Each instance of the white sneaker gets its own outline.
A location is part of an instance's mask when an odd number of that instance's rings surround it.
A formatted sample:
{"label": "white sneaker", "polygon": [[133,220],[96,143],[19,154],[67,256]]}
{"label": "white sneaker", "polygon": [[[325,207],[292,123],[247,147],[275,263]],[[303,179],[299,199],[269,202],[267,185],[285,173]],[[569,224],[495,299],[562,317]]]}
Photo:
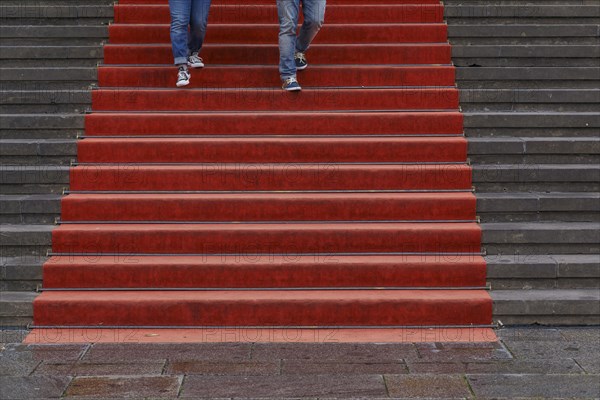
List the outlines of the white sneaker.
{"label": "white sneaker", "polygon": [[179,69],[178,74],[176,85],[177,87],[181,87],[189,85],[191,76],[188,70],[185,66],[181,66]]}
{"label": "white sneaker", "polygon": [[188,58],[188,65],[193,68],[203,68],[204,66],[203,60],[199,57],[198,52],[196,52],[191,54]]}

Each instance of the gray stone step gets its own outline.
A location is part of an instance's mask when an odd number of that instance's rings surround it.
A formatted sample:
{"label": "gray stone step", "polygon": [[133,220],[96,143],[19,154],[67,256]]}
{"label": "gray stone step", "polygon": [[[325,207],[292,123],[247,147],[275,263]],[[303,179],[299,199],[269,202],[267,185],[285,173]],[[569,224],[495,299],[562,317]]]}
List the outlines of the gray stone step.
{"label": "gray stone step", "polygon": [[544,325],[555,324],[582,325],[600,325],[600,289],[556,289],[554,290],[492,290],[491,294],[494,304],[494,319],[508,325],[529,324],[540,324]]}
{"label": "gray stone step", "polygon": [[57,225],[38,224],[40,225],[24,225],[2,224],[2,234],[0,237],[0,242],[1,258],[7,258],[38,257],[45,256],[51,247],[51,232]]}
{"label": "gray stone step", "polygon": [[469,157],[474,164],[500,164],[504,163],[517,164],[598,164],[600,160],[600,138],[594,137],[561,137],[557,138],[547,137],[474,137],[468,139],[468,151]]}
{"label": "gray stone step", "polygon": [[486,67],[501,66],[580,66],[598,67],[597,59],[600,55],[600,47],[596,45],[464,45],[458,44],[452,47],[452,55],[454,63],[459,66],[466,66],[477,65]]}
{"label": "gray stone step", "polygon": [[595,82],[600,81],[600,67],[595,66],[593,67],[456,67],[456,78],[460,85],[462,81],[468,81],[472,80],[480,82],[483,81],[533,81],[537,82],[541,80],[544,81],[578,81],[582,80]]}
{"label": "gray stone step", "polygon": [[60,199],[63,197],[59,194],[37,194],[33,195],[0,195],[0,223],[5,224],[53,224],[60,215],[61,205]]}
{"label": "gray stone step", "polygon": [[487,256],[487,279],[493,290],[521,289],[525,290],[536,289],[600,288],[600,254],[586,255],[535,255],[495,256]]}
{"label": "gray stone step", "polygon": [[532,192],[530,193],[477,193],[477,212],[483,223],[500,222],[543,222],[554,221],[577,222],[600,222],[600,193],[594,192],[570,193],[557,193]]}
{"label": "gray stone step", "polygon": [[24,114],[43,113],[82,113],[88,111],[91,107],[91,91],[87,89],[81,90],[76,89],[70,90],[60,90],[43,89],[39,90],[0,90],[0,113],[9,114],[26,113]]}
{"label": "gray stone step", "polygon": [[0,34],[3,46],[84,46],[99,45],[108,40],[108,26],[98,25],[6,25],[0,26]]}
{"label": "gray stone step", "polygon": [[597,192],[600,188],[600,165],[574,164],[480,164],[473,166],[473,180],[476,190],[480,192],[498,192],[531,191],[566,192],[570,191],[581,192]]}
{"label": "gray stone step", "polygon": [[40,293],[19,291],[2,291],[0,294],[0,325],[4,327],[24,327],[31,324],[33,315],[33,300]]}
{"label": "gray stone step", "polygon": [[36,194],[51,193],[60,194],[68,187],[69,181],[69,167],[56,165],[2,165],[0,168],[0,188],[3,194]]}
{"label": "gray stone step", "polygon": [[42,264],[46,261],[46,257],[39,256],[37,257],[15,257],[2,259],[2,263],[0,266],[0,291],[35,291],[42,285]]}
{"label": "gray stone step", "polygon": [[600,109],[600,89],[560,89],[554,88],[550,89],[536,88],[535,87],[505,89],[491,88],[461,88],[460,93],[461,106],[464,112],[552,112],[593,112]]}
{"label": "gray stone step", "polygon": [[505,256],[537,254],[600,254],[600,223],[596,222],[516,222],[512,223],[482,223],[482,243],[487,255],[501,255]]}
{"label": "gray stone step", "polygon": [[63,139],[68,138],[75,139],[78,135],[82,136],[84,132],[84,115],[80,114],[70,114],[0,114],[0,139],[27,139],[31,138],[38,139]]}
{"label": "gray stone step", "polygon": [[2,164],[23,165],[69,165],[72,161],[76,160],[77,149],[76,140],[70,139],[0,139],[0,160]]}
{"label": "gray stone step", "polygon": [[18,67],[32,68],[40,65],[44,67],[86,67],[96,66],[103,58],[103,46],[99,45],[84,45],[80,46],[74,45],[46,46],[0,46],[0,67],[4,68],[11,67],[13,68]]}
{"label": "gray stone step", "polygon": [[1,87],[5,90],[9,89],[6,84],[14,81],[23,82],[33,82],[37,83],[52,82],[58,82],[62,85],[73,85],[74,82],[86,82],[89,86],[89,82],[97,82],[97,67],[75,67],[59,68],[47,67],[25,68],[0,68],[0,81]]}
{"label": "gray stone step", "polygon": [[74,24],[96,26],[108,23],[114,17],[114,9],[111,1],[99,1],[93,1],[94,5],[84,5],[85,1],[64,5],[52,4],[51,6],[43,5],[43,1],[36,4],[29,4],[25,3],[17,5],[7,5],[5,0],[0,8],[0,20],[4,26],[9,25],[46,25],[50,24],[59,25],[70,25]]}

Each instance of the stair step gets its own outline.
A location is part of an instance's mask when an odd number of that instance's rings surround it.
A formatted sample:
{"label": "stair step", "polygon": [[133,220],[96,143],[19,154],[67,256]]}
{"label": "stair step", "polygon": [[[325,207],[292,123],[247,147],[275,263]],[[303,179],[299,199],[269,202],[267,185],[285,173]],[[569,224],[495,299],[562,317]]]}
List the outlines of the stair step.
{"label": "stair step", "polygon": [[578,80],[589,81],[596,81],[600,80],[600,67],[586,67],[582,66],[576,67],[564,67],[559,67],[459,67],[456,71],[456,77],[458,82],[465,81],[496,81],[500,80],[509,81],[533,81],[537,84],[541,81],[551,80],[552,81],[560,81],[565,80],[574,81]]}
{"label": "stair step", "polygon": [[485,287],[485,264],[480,256],[352,256],[327,254],[311,256],[290,256],[268,255],[251,257],[227,256],[131,256],[116,261],[114,256],[96,257],[92,260],[81,257],[54,257],[44,264],[44,289],[87,288],[289,288],[413,287]]}
{"label": "stair step", "polygon": [[[310,62],[316,64],[451,64],[451,46],[446,43],[419,43],[417,44],[343,44],[316,44],[311,47]],[[259,65],[269,64],[277,65],[279,58],[279,50],[277,45],[254,44],[250,45],[224,44],[206,44],[203,48],[202,55],[211,64],[236,64]],[[172,64],[172,50],[169,44],[159,45],[129,45],[112,44],[104,46],[104,64],[139,64],[151,59],[156,64]],[[13,53],[18,54],[26,53],[22,50],[12,50],[6,47],[9,53],[3,57],[8,58]],[[30,58],[24,54],[21,58]]]}
{"label": "stair step", "polygon": [[567,24],[561,25],[537,24],[536,23],[530,24],[519,23],[513,24],[499,24],[479,23],[477,24],[460,24],[448,26],[448,35],[452,38],[518,38],[522,40],[534,38],[559,38],[563,39],[567,37],[572,40],[578,37],[597,37],[598,33],[596,24]]}
{"label": "stair step", "polygon": [[267,111],[271,110],[286,111],[371,110],[458,110],[458,92],[455,88],[373,89],[343,89],[335,88],[329,89],[321,88],[307,89],[292,96],[277,87],[272,89],[194,89],[188,90],[166,89],[101,89],[93,91],[92,105],[93,111],[200,111],[204,112],[215,111]]}
{"label": "stair step", "polygon": [[491,301],[486,291],[464,291],[456,290],[420,291],[416,290],[392,291],[322,291],[193,291],[111,292],[95,291],[77,292],[67,291],[45,292],[34,301],[35,326],[63,325],[120,326],[399,326],[406,325],[487,324],[491,313]]}
{"label": "stair step", "polygon": [[28,292],[36,291],[38,287],[42,285],[42,265],[46,258],[41,256],[33,257],[21,256],[15,257],[3,257],[0,266],[0,291],[2,291],[0,298],[0,302],[3,302],[5,292],[25,291]]}
{"label": "stair step", "polygon": [[325,163],[303,164],[229,164],[217,163],[215,164],[167,165],[82,165],[71,169],[70,182],[72,191],[207,191],[222,190],[226,191],[263,190],[469,190],[471,186],[471,168],[462,164],[343,164]]}
{"label": "stair step", "polygon": [[473,220],[475,215],[475,199],[472,193],[349,193],[249,193],[227,194],[223,193],[205,194],[121,194],[117,197],[111,194],[71,194],[62,200],[62,221],[298,221],[302,220],[311,221],[331,220],[335,221],[364,220],[412,220],[416,215],[422,220]]}
{"label": "stair step", "polygon": [[40,194],[34,195],[0,195],[0,221],[4,224],[53,224],[55,220],[60,214],[61,209],[60,202],[61,196],[53,194],[48,195]]}
{"label": "stair step", "polygon": [[[389,1],[378,1],[379,4],[360,4],[359,8],[331,1],[327,5],[327,21],[328,27],[334,24],[359,24],[400,22],[405,23],[439,23],[443,21],[443,6],[432,1],[427,4],[415,1],[411,4],[402,4],[402,2],[387,0]],[[275,3],[262,2],[265,4],[211,4],[208,26],[209,31],[217,24],[238,23],[242,21],[248,24],[271,24],[277,20],[277,11]],[[115,8],[115,23],[122,24],[168,24],[170,20],[168,5],[145,4],[133,5],[120,2]]]}
{"label": "stair step", "polygon": [[[382,66],[350,65],[345,67],[322,65],[312,65],[309,69],[302,72],[301,80],[304,87],[328,87],[419,86],[454,86],[454,66]],[[208,65],[199,73],[192,72],[192,78],[188,88],[253,88],[276,87],[280,84],[278,69],[277,65],[265,65],[247,66],[226,65],[212,66]],[[115,66],[103,65],[98,68],[98,78],[100,87],[173,87],[176,74],[172,66]]]}
{"label": "stair step", "polygon": [[[589,4],[584,4],[579,1],[568,6],[560,6],[556,4],[539,4],[539,2],[529,2],[529,4],[524,4],[520,2],[511,3],[495,2],[497,4],[491,4],[487,2],[477,3],[470,2],[466,4],[467,12],[465,12],[465,4],[459,0],[447,0],[445,3],[445,17],[448,19],[460,19],[484,21],[486,22],[491,19],[506,19],[514,23],[515,20],[521,21],[530,19],[544,22],[548,19],[559,21],[563,18],[596,18],[600,17],[600,13],[595,5]],[[559,4],[564,4],[566,1],[560,1]]]}
{"label": "stair step", "polygon": [[362,112],[358,113],[344,112],[293,112],[214,113],[97,113],[86,115],[86,136],[187,135],[253,135],[278,134],[301,135],[340,135],[373,134],[386,135],[409,134],[462,134],[463,115],[458,112]]}
{"label": "stair step", "polygon": [[319,138],[211,138],[96,138],[90,137],[78,143],[78,159],[80,163],[162,163],[229,162],[269,162],[273,163],[340,162],[466,162],[466,140],[462,137],[383,137],[365,138],[361,137]]}
{"label": "stair step", "polygon": [[487,253],[491,255],[527,254],[600,254],[600,224],[596,222],[528,222],[520,223],[483,223],[481,226],[483,234],[482,241]]}
{"label": "stair step", "polygon": [[[377,24],[367,24],[363,21],[359,24],[354,24],[347,22],[343,24],[330,24],[314,39],[314,44],[376,44],[421,43],[435,43],[447,41],[447,26],[443,24],[428,23],[424,24],[397,24],[390,16],[388,7],[377,9],[380,19]],[[208,25],[206,36],[206,43],[230,44],[272,44],[277,42],[279,24],[272,24],[278,19],[274,18],[267,24],[242,25],[238,24],[218,24]],[[145,44],[170,43],[170,25],[148,25],[112,24],[110,28],[110,44]],[[352,8],[361,18],[364,14],[365,10],[361,8]]]}
{"label": "stair step", "polygon": [[281,223],[259,224],[255,223],[159,224],[63,224],[53,231],[52,243],[54,253],[85,253],[104,254],[108,253],[189,254],[211,254],[234,253],[238,254],[261,253],[369,253],[388,252],[415,253],[430,252],[479,253],[481,231],[476,223],[395,223]]}
{"label": "stair step", "polygon": [[600,291],[596,289],[562,289],[560,290],[499,290],[490,292],[494,302],[494,319],[499,320],[506,324],[530,324],[553,325],[557,324],[584,325],[598,325],[600,321]]}
{"label": "stair step", "polygon": [[42,224],[30,224],[26,225],[16,224],[2,224],[2,234],[0,237],[0,246],[2,253],[2,257],[10,258],[19,257],[44,257],[51,248],[51,232],[57,226]]}
{"label": "stair step", "polygon": [[0,323],[3,328],[16,327],[24,327],[32,322],[33,312],[33,301],[39,294],[34,292],[14,291],[2,291],[0,298]]}

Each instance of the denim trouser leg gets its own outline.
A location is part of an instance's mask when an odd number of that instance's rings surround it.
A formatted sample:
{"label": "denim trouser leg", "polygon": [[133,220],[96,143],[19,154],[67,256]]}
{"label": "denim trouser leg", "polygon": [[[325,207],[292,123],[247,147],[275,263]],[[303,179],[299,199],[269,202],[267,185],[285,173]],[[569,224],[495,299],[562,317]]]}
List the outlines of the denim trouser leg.
{"label": "denim trouser leg", "polygon": [[299,4],[300,0],[277,0],[278,17],[280,26],[279,33],[279,46],[280,58],[279,69],[282,80],[296,76],[296,68],[294,58],[297,37],[296,33],[299,11]]}
{"label": "denim trouser leg", "polygon": [[297,39],[296,46],[296,52],[304,52],[309,48],[310,44],[317,34],[323,25],[326,5],[326,0],[303,0],[302,4],[303,6],[303,11],[304,21]]}
{"label": "denim trouser leg", "polygon": [[171,30],[170,30],[174,60],[175,65],[187,64],[187,58],[191,52],[199,51],[203,42],[206,30],[210,0],[169,0],[169,5],[171,17]]}
{"label": "denim trouser leg", "polygon": [[211,4],[211,0],[192,0],[192,4],[190,20],[190,33],[188,45],[190,53],[198,52],[201,50],[205,37],[210,6]]}

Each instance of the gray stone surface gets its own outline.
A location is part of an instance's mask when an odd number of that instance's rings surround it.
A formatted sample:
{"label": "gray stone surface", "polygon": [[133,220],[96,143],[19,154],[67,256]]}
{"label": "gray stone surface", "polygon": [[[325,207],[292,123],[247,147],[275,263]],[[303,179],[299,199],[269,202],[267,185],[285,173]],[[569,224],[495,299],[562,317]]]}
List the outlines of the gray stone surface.
{"label": "gray stone surface", "polygon": [[[500,342],[466,343],[350,344],[330,343],[317,345],[264,343],[134,344],[97,344],[89,345],[67,344],[33,345],[10,344],[0,345],[0,381],[3,398],[55,398],[63,395],[67,398],[278,398],[367,398],[372,399],[445,398],[596,398],[599,394],[600,328],[529,328],[507,328],[496,331]],[[265,355],[270,348],[274,351],[270,360]],[[6,397],[5,393],[18,393],[17,397]]]}
{"label": "gray stone surface", "polygon": [[469,374],[467,378],[476,396],[486,398],[575,398],[598,398],[600,394],[600,376],[596,375],[525,375],[521,374],[489,375]]}

